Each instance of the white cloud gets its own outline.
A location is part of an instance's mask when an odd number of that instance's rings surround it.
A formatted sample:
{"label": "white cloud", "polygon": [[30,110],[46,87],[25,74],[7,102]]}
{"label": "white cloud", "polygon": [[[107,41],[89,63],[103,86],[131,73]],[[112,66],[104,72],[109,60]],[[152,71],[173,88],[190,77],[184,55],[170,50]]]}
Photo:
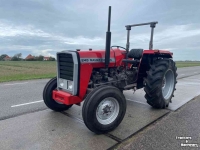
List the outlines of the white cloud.
{"label": "white cloud", "polygon": [[34,50],[33,49],[32,54],[36,56],[43,55],[43,56],[50,57],[50,56],[55,58],[55,55],[52,54],[53,50],[51,49],[47,49],[43,50]]}
{"label": "white cloud", "polygon": [[200,35],[200,29],[193,29],[192,24],[187,24],[185,25],[181,25],[169,26],[168,29],[166,29],[161,32],[157,34],[156,35],[155,39],[157,43],[162,42],[164,41],[165,42],[177,40],[180,40],[184,38],[188,38],[194,36]]}
{"label": "white cloud", "polygon": [[0,23],[0,37],[4,37],[5,38],[9,37],[22,36],[34,36],[42,38],[47,38],[46,40],[52,41],[56,41],[61,42],[65,44],[72,45],[101,45],[102,42],[104,42],[104,39],[99,37],[89,38],[83,36],[79,36],[71,38],[71,37],[57,35],[52,33],[48,33],[41,30],[42,29],[37,29],[30,25],[24,26],[14,26],[7,24],[4,23]]}
{"label": "white cloud", "polygon": [[[124,26],[128,24],[154,21],[158,21],[159,23],[155,30],[154,41],[154,48],[162,49],[166,49],[178,52],[179,56],[182,57],[182,51],[198,50],[199,46],[200,32],[198,15],[200,11],[198,7],[200,3],[196,1],[192,3],[186,0],[182,1],[182,0],[175,1],[171,0],[164,2],[156,0],[149,1],[141,0],[115,1],[117,0],[105,1],[97,0],[94,4],[92,0],[87,0],[83,2],[69,1],[50,2],[46,0],[44,2],[36,1],[27,1],[23,0],[16,3],[12,1],[0,1],[1,6],[0,13],[0,53],[9,53],[10,56],[20,52],[25,55],[29,53],[46,55],[55,55],[55,52],[65,49],[77,49],[75,48],[86,49],[90,48],[97,49],[105,48],[105,34],[107,26],[108,5],[112,6],[111,28],[112,34],[112,45],[118,45],[125,46],[126,42],[126,31]],[[148,49],[150,34],[150,27],[138,27],[131,30],[131,35],[130,48],[141,48]],[[156,9],[152,10],[157,5]]]}
{"label": "white cloud", "polygon": [[6,37],[21,36],[35,36],[44,37],[48,37],[51,35],[42,31],[43,30],[36,29],[32,26],[31,25],[21,26],[17,26],[11,25],[1,22],[0,25],[0,37]]}
{"label": "white cloud", "polygon": [[76,45],[102,45],[102,43],[103,43],[105,39],[99,37],[95,37],[91,39],[92,38],[88,38],[81,36],[79,36],[75,38],[65,38],[61,37],[59,38],[63,41],[67,41],[63,43],[69,44]]}
{"label": "white cloud", "polygon": [[[188,44],[188,40],[190,42],[192,41],[190,41],[191,37],[194,39],[195,36],[200,36],[200,29],[195,28],[194,29],[192,24],[188,24],[184,25],[178,25],[170,26],[166,29],[161,30],[161,32],[156,32],[155,30],[154,37],[154,44],[156,47],[154,48],[158,48],[160,49],[162,48],[167,49],[168,46],[168,50],[172,50],[179,49],[183,47],[187,47],[184,45]],[[143,48],[148,46],[150,38],[150,31],[149,33],[135,34],[134,35],[134,36],[130,38],[130,43],[136,47],[138,47]],[[194,41],[191,42],[193,43],[189,43],[188,49],[189,48],[195,47],[191,45],[195,43]],[[121,42],[122,43],[126,43],[126,38],[125,36]]]}

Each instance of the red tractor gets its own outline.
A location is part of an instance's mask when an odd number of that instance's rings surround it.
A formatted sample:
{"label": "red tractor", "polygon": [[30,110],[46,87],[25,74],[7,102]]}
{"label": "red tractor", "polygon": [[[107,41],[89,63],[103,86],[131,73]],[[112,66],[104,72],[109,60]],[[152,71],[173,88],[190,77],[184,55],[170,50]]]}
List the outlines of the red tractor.
{"label": "red tractor", "polygon": [[[84,101],[82,112],[83,121],[90,131],[97,133],[103,133],[108,132],[116,128],[120,124],[124,117],[126,110],[126,100],[123,94],[123,90],[140,89],[144,87],[145,95],[148,104],[155,108],[160,109],[166,108],[171,101],[175,89],[177,73],[175,63],[172,59],[172,52],[161,50],[153,50],[153,34],[155,26],[159,22],[152,22],[140,24],[128,25],[126,26],[127,34],[127,41],[126,48],[119,46],[110,46],[111,42],[110,22],[111,12],[111,7],[109,7],[108,20],[108,30],[106,34],[106,46],[105,50],[95,50],[89,49],[88,51],[72,50],[68,50],[57,53],[57,76],[49,81],[46,85],[43,92],[43,98],[46,106],[55,111],[64,111],[72,107],[73,104],[81,105],[79,104]],[[131,27],[140,26],[143,25],[150,25],[151,31],[149,50],[137,49],[131,49],[129,52],[129,40]]]}

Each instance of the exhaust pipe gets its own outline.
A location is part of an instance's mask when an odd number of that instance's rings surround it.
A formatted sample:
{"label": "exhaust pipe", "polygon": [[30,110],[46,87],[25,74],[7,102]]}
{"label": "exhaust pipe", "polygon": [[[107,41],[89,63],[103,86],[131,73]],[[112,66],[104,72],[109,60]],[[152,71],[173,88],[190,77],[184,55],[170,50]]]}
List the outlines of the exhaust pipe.
{"label": "exhaust pipe", "polygon": [[105,67],[108,68],[110,61],[110,54],[111,40],[110,24],[111,18],[111,6],[109,6],[108,17],[108,28],[106,34],[106,40],[105,55]]}

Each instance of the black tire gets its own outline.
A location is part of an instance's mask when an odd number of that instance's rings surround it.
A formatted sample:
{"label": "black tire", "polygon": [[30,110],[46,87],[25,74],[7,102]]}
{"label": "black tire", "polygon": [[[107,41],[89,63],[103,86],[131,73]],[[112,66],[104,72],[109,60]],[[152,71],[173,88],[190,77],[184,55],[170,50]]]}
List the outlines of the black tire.
{"label": "black tire", "polygon": [[69,109],[71,106],[72,108],[72,105],[68,105],[57,103],[52,97],[52,92],[55,88],[56,90],[57,84],[57,78],[55,78],[57,77],[53,78],[48,82],[44,88],[43,93],[43,98],[44,102],[48,108],[49,108],[55,111],[63,111]]}
{"label": "black tire", "polygon": [[[146,92],[145,97],[147,101],[148,104],[155,108],[160,109],[168,107],[169,103],[174,95],[173,95],[175,88],[175,86],[177,82],[176,78],[177,76],[177,72],[176,74],[177,69],[173,60],[169,59],[158,59],[160,60],[156,60],[153,65],[152,64],[148,73],[147,72],[147,77],[145,80],[145,84],[144,91]],[[163,95],[162,88],[165,84],[166,85],[167,81],[165,80],[166,83],[163,83],[164,77],[166,77],[168,73],[172,76],[171,80],[167,80],[172,83],[169,83],[171,86],[169,94],[167,94],[167,96],[166,97],[164,93]]]}
{"label": "black tire", "polygon": [[[82,110],[82,114],[83,120],[88,129],[95,133],[99,134],[104,133],[111,131],[117,127],[120,124],[124,117],[126,110],[126,102],[125,98],[123,94],[120,90],[115,87],[111,86],[101,86],[99,87],[98,87],[91,92],[89,93],[84,102]],[[110,97],[114,98],[117,102],[119,107],[119,111],[118,116],[116,113],[116,118],[111,122],[108,124],[103,124],[98,121],[97,115],[96,113],[98,105],[106,98],[107,98]]]}

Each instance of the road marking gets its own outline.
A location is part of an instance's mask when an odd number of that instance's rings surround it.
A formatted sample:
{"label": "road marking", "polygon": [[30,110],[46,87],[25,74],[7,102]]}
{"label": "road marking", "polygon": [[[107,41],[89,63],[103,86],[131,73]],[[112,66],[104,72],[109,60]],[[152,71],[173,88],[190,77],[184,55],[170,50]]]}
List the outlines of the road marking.
{"label": "road marking", "polygon": [[43,102],[43,100],[38,100],[40,101],[35,101],[27,103],[20,104],[11,106],[12,107],[17,107],[27,105],[36,103]]}
{"label": "road marking", "polygon": [[184,74],[179,74],[182,75],[186,75]]}
{"label": "road marking", "polygon": [[3,84],[6,85],[14,85],[21,84],[25,84],[29,82],[22,82],[24,83],[19,83],[7,84]]}
{"label": "road marking", "polygon": [[138,103],[146,105],[147,105],[149,104],[145,103],[142,102],[129,99],[125,99],[127,100]]}

